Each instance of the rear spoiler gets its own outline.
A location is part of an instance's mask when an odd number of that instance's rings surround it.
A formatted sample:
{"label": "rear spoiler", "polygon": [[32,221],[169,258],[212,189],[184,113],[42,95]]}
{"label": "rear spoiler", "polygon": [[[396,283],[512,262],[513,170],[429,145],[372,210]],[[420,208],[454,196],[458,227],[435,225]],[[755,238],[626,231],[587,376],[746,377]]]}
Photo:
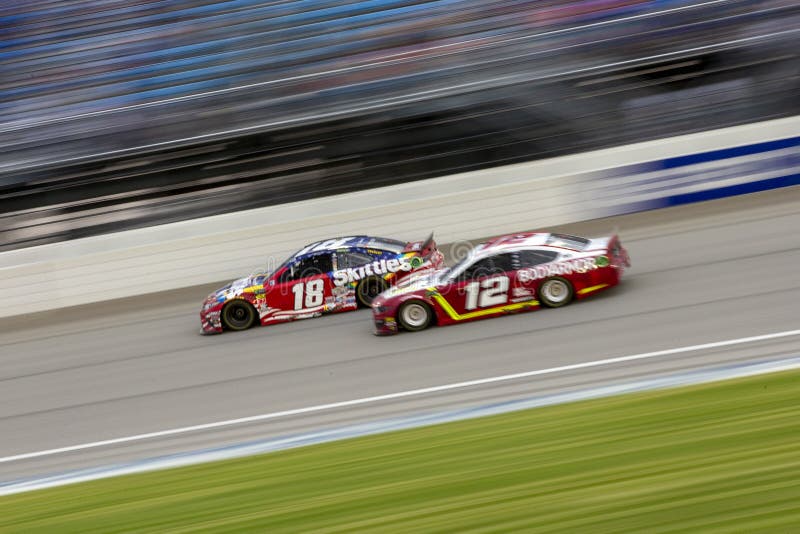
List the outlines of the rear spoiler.
{"label": "rear spoiler", "polygon": [[622,247],[620,239],[616,230],[609,235],[597,238],[591,238],[582,252],[587,253],[600,253],[605,254],[614,258],[629,266],[630,262],[627,252],[624,247]]}
{"label": "rear spoiler", "polygon": [[630,268],[630,258],[626,250],[622,245],[618,235],[615,231],[610,236],[601,238],[592,239],[589,248],[588,246],[586,252],[591,252],[600,250],[611,258],[613,262],[619,262]]}
{"label": "rear spoiler", "polygon": [[607,250],[612,242],[617,238],[616,233],[608,236],[596,238],[591,238],[589,242],[583,250],[583,252],[589,252],[601,250]]}
{"label": "rear spoiler", "polygon": [[433,232],[432,232],[425,241],[410,242],[402,252],[416,252],[424,259],[428,258],[438,249],[435,241]]}

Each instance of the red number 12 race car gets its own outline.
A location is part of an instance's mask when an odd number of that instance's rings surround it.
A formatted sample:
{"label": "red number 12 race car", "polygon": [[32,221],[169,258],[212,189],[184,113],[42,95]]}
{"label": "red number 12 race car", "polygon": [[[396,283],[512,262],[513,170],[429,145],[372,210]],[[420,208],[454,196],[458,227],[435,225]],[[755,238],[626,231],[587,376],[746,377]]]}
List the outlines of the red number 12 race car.
{"label": "red number 12 race car", "polygon": [[409,331],[422,330],[432,323],[444,325],[535,309],[541,306],[552,307],[564,306],[575,298],[581,298],[618,284],[625,268],[630,266],[629,256],[616,236],[593,239],[554,233],[524,233],[498,237],[480,245],[454,267],[410,277],[378,296],[372,303],[376,335],[397,334],[399,327]]}
{"label": "red number 12 race car", "polygon": [[200,316],[202,333],[220,333],[224,330],[245,330],[257,322],[265,324],[318,316],[324,313],[355,310],[360,305],[369,307],[374,297],[411,273],[440,268],[444,262],[432,235],[424,242],[405,242],[384,238],[365,236],[344,237],[311,243],[290,257],[270,274],[261,274],[236,280],[208,296],[202,306]]}

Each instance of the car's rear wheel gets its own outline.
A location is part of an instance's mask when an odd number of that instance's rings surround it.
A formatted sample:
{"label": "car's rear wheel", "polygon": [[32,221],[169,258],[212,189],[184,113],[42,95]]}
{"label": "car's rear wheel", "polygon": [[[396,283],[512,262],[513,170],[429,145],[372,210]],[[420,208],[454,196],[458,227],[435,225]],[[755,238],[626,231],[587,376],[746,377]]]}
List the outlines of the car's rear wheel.
{"label": "car's rear wheel", "polygon": [[406,331],[419,331],[428,327],[433,319],[433,313],[431,309],[426,303],[416,300],[405,302],[399,309],[398,318],[399,323]]}
{"label": "car's rear wheel", "polygon": [[241,300],[233,300],[224,307],[222,314],[222,320],[225,327],[230,330],[237,331],[245,330],[251,327],[255,321],[256,315],[255,309],[248,302]]}
{"label": "car's rear wheel", "polygon": [[539,299],[545,307],[555,308],[563,306],[567,304],[572,300],[574,293],[571,283],[565,279],[558,277],[548,279],[542,283],[539,289]]}
{"label": "car's rear wheel", "polygon": [[371,276],[359,282],[356,288],[356,293],[359,304],[365,307],[370,307],[372,302],[377,296],[388,288],[388,283],[383,278],[376,276]]}

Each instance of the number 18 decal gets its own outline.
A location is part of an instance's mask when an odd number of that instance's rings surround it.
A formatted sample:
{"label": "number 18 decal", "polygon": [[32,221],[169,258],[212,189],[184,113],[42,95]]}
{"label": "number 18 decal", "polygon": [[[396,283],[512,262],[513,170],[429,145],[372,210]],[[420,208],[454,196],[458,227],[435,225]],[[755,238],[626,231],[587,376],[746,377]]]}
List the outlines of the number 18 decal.
{"label": "number 18 decal", "polygon": [[[321,279],[310,280],[304,283],[302,282],[294,285],[291,290],[294,294],[294,309],[299,310],[304,308],[313,308],[322,305],[324,296],[324,281]],[[303,299],[305,292],[305,299]],[[305,300],[305,307],[303,305]]]}
{"label": "number 18 decal", "polygon": [[487,307],[505,304],[508,299],[509,278],[505,276],[490,278],[479,281],[472,282],[464,286],[464,289],[467,294],[465,309],[470,310],[480,307],[482,308]]}

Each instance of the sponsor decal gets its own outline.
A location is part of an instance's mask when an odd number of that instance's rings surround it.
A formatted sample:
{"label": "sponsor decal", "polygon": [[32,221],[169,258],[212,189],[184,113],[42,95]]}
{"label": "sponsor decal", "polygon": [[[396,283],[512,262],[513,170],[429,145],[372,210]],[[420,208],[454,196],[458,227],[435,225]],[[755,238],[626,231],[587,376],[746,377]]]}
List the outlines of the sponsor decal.
{"label": "sponsor decal", "polygon": [[341,297],[349,293],[351,290],[349,287],[345,286],[335,286],[331,288],[331,292],[333,296]]}
{"label": "sponsor decal", "polygon": [[266,299],[261,300],[256,300],[254,304],[260,319],[262,319],[266,316],[276,311],[274,308],[270,308],[267,303]]}
{"label": "sponsor decal", "polygon": [[514,287],[512,290],[512,295],[516,297],[532,297],[534,293],[530,290],[526,288],[518,287]]}
{"label": "sponsor decal", "polygon": [[215,311],[207,314],[204,319],[204,325],[208,325],[210,328],[217,329],[221,329],[222,327],[221,319],[221,315],[220,311]]}
{"label": "sponsor decal", "polygon": [[595,264],[599,267],[605,267],[609,265],[609,260],[607,256],[600,256],[595,259]]}
{"label": "sponsor decal", "polygon": [[526,288],[520,287],[513,287],[512,290],[512,298],[509,300],[512,302],[521,302],[534,299],[534,292]]}
{"label": "sponsor decal", "polygon": [[383,330],[387,330],[395,333],[398,329],[398,325],[394,317],[387,317],[381,320],[380,319],[376,321],[376,328],[379,333]]}
{"label": "sponsor decal", "polygon": [[412,264],[405,258],[397,258],[395,259],[382,259],[362,266],[357,268],[351,268],[339,270],[333,272],[333,282],[334,286],[343,286],[347,284],[356,282],[368,276],[383,275],[400,271],[411,271],[413,268]]}
{"label": "sponsor decal", "polygon": [[303,319],[314,318],[322,316],[322,312],[310,312],[312,313],[307,313],[299,314],[294,317],[296,319]]}
{"label": "sponsor decal", "polygon": [[584,273],[601,267],[594,258],[582,258],[540,265],[533,267],[519,270],[517,275],[520,282],[525,283],[553,276],[563,275],[567,275],[575,273]]}
{"label": "sponsor decal", "polygon": [[422,258],[418,256],[415,256],[410,259],[410,263],[412,267],[413,268],[417,268],[421,266],[424,262]]}

